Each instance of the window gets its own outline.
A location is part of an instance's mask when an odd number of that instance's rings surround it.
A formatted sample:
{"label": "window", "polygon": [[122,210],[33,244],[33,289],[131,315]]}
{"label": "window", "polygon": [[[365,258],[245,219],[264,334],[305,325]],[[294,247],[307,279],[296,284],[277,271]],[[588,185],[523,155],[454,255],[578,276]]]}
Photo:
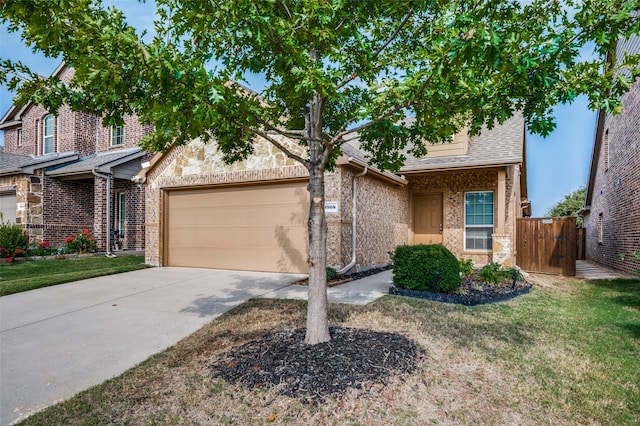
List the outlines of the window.
{"label": "window", "polygon": [[598,244],[603,244],[604,235],[603,224],[603,214],[602,212],[598,214],[597,231],[597,240]]}
{"label": "window", "polygon": [[123,145],[124,143],[124,126],[113,126],[111,129],[111,146],[116,146]]}
{"label": "window", "polygon": [[54,123],[55,119],[53,115],[50,114],[45,117],[43,123],[43,145],[42,154],[49,154],[54,152]]}
{"label": "window", "polygon": [[478,250],[487,251],[492,250],[492,238],[494,219],[494,195],[492,191],[484,192],[471,192],[465,193],[465,211],[464,215],[465,227],[465,250]]}
{"label": "window", "polygon": [[117,209],[118,231],[118,238],[124,238],[125,234],[125,225],[126,209],[125,211],[126,205],[126,193],[122,192],[117,193]]}
{"label": "window", "polygon": [[23,144],[23,135],[22,130],[20,127],[17,131],[17,144],[18,146],[22,146]]}

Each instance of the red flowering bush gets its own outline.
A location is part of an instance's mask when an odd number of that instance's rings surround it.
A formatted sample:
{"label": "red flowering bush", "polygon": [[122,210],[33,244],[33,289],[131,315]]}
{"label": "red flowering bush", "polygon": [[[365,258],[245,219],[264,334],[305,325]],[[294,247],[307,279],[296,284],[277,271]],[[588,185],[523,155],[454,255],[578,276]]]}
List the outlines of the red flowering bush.
{"label": "red flowering bush", "polygon": [[13,261],[13,258],[19,256],[25,256],[28,245],[28,238],[23,229],[15,224],[8,223],[0,221],[0,258],[6,258],[8,263]]}
{"label": "red flowering bush", "polygon": [[57,249],[51,246],[51,243],[43,239],[37,246],[33,246],[29,248],[29,256],[42,256],[53,255],[59,252]]}
{"label": "red flowering bush", "polygon": [[74,237],[67,237],[65,241],[66,241],[65,251],[68,253],[88,253],[95,252],[96,248],[95,242],[89,230],[85,228],[78,236]]}

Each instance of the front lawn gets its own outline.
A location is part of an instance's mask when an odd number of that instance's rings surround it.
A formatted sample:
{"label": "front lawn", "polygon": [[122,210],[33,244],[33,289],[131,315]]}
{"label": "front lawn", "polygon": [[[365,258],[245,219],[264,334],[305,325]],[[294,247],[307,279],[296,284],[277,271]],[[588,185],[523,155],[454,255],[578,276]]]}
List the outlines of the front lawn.
{"label": "front lawn", "polygon": [[24,424],[328,424],[344,425],[489,424],[640,424],[640,280],[586,281],[566,280],[535,286],[531,293],[503,303],[468,307],[389,295],[367,306],[330,305],[331,324],[399,333],[413,340],[425,350],[415,372],[397,378],[387,385],[364,383],[341,396],[310,404],[280,393],[278,387],[252,390],[213,376],[211,366],[230,348],[275,332],[304,326],[306,304],[298,301],[252,300],[224,314],[181,342],[123,374],[27,419]]}
{"label": "front lawn", "polygon": [[141,269],[148,267],[144,262],[144,256],[123,256],[115,258],[108,258],[104,256],[97,256],[78,259],[53,260],[42,260],[18,262],[7,264],[0,264],[0,296],[73,281]]}

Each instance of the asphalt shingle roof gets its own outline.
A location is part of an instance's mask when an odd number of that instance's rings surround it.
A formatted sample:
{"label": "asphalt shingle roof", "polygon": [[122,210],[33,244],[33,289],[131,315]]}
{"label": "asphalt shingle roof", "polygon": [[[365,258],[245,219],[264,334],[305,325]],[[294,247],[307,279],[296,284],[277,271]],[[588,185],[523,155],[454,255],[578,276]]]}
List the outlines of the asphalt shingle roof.
{"label": "asphalt shingle roof", "polygon": [[[400,173],[412,171],[473,167],[519,163],[523,162],[524,136],[524,117],[520,114],[516,114],[504,123],[496,126],[492,129],[483,128],[480,134],[471,138],[469,151],[466,155],[416,158],[408,154],[404,166],[400,169]],[[355,139],[342,145],[341,149],[344,153],[361,161],[368,162],[366,153],[361,150],[359,140]]]}
{"label": "asphalt shingle roof", "polygon": [[49,163],[54,164],[58,162],[67,160],[72,161],[77,158],[77,154],[73,152],[51,154],[42,156],[38,156],[22,155],[3,152],[0,152],[0,174],[17,174],[22,172],[27,173],[31,173],[31,171],[26,169],[36,169],[42,167],[46,167]]}
{"label": "asphalt shingle roof", "polygon": [[132,148],[94,154],[86,157],[83,157],[74,162],[54,167],[47,169],[47,174],[52,176],[61,175],[69,175],[90,172],[101,167],[109,166],[112,163],[117,163],[121,160],[133,155],[141,152],[140,148]]}

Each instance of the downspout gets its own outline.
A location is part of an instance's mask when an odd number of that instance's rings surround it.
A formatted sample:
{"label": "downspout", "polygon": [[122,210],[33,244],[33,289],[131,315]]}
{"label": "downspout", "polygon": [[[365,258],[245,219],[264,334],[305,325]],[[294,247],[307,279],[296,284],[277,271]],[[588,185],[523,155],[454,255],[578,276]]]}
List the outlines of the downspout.
{"label": "downspout", "polygon": [[92,173],[94,176],[102,178],[106,180],[106,247],[106,257],[116,257],[111,251],[110,245],[111,241],[111,232],[110,228],[111,218],[110,211],[111,207],[110,204],[111,186],[111,182],[110,175],[98,173],[95,168],[94,170],[93,168]]}
{"label": "downspout", "polygon": [[338,274],[343,274],[350,270],[356,263],[356,251],[357,237],[356,233],[357,227],[357,192],[356,179],[363,176],[367,174],[368,170],[368,166],[364,166],[364,168],[362,172],[354,176],[352,182],[352,259],[350,263],[345,266],[345,267],[338,271]]}

